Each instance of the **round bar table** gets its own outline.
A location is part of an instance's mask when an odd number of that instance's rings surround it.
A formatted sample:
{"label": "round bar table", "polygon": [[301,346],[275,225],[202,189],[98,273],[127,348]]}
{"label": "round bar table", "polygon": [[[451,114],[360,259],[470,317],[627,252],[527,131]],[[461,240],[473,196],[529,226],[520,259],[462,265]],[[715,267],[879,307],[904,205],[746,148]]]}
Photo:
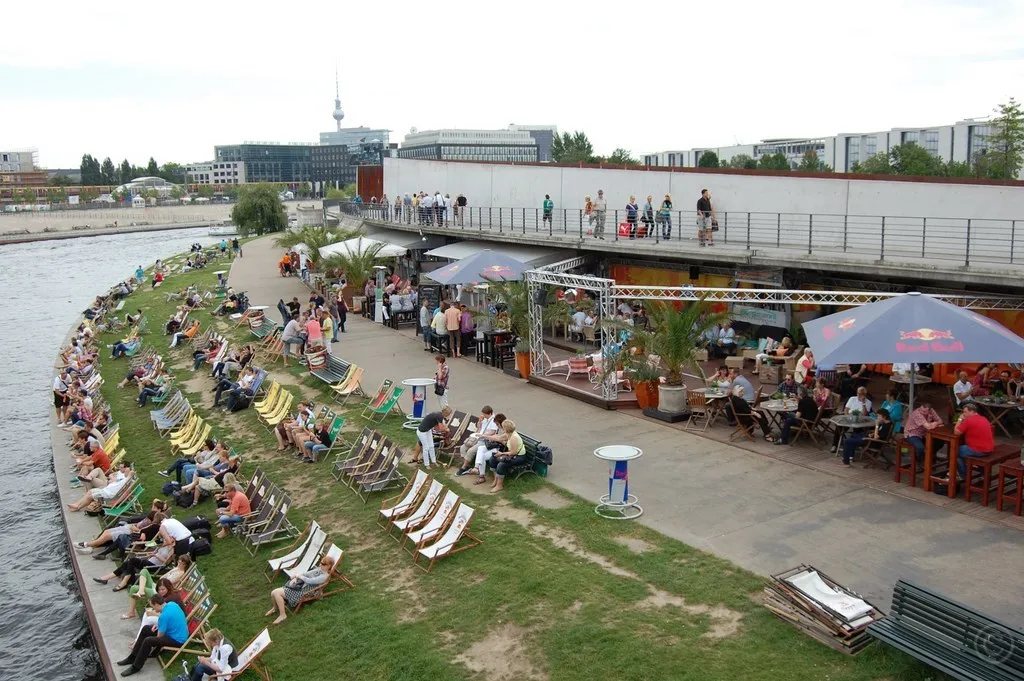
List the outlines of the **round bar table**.
{"label": "round bar table", "polygon": [[407,421],[403,424],[403,428],[411,430],[417,429],[424,416],[427,391],[427,386],[433,386],[435,382],[433,378],[410,378],[402,381],[402,384],[410,388],[413,403],[412,412],[407,415]]}
{"label": "round bar table", "polygon": [[610,445],[594,449],[594,456],[609,463],[608,494],[601,496],[595,511],[600,517],[617,520],[637,519],[643,512],[636,496],[629,493],[628,480],[628,462],[639,458],[643,453],[641,449],[627,445]]}

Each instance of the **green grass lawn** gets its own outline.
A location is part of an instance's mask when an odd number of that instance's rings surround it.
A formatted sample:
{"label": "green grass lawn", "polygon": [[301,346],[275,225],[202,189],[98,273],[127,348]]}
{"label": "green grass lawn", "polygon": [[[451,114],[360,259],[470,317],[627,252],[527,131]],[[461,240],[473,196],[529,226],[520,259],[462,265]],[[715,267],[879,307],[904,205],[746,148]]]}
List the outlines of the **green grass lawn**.
{"label": "green grass lawn", "polygon": [[[168,350],[161,329],[177,303],[165,301],[165,293],[192,283],[213,287],[212,266],[203,272],[169,276],[161,289],[134,293],[125,308],[142,307],[150,321],[146,342],[154,344],[177,373],[176,383],[214,426],[214,435],[244,454],[243,476],[260,465],[296,502],[289,516],[298,527],[315,518],[346,553],[342,567],[357,587],[308,606],[271,631],[274,642],[263,658],[277,680],[351,679],[393,681],[477,679],[566,681],[620,678],[634,680],[700,679],[705,680],[920,680],[938,675],[907,656],[877,644],[856,659],[844,657],[780,622],[758,603],[764,580],[727,562],[663,536],[639,524],[604,521],[594,515],[593,503],[573,496],[534,476],[510,482],[500,499],[445,474],[445,481],[477,510],[471,527],[484,544],[439,562],[429,575],[411,566],[411,557],[374,522],[383,494],[374,495],[366,505],[329,475],[330,461],[311,466],[278,454],[273,436],[260,426],[252,410],[229,415],[213,410],[207,366],[193,376],[189,349]],[[212,619],[238,646],[271,621],[264,617],[272,586],[263,578],[267,548],[253,558],[232,538],[215,541],[214,553],[198,561],[219,606]],[[166,481],[155,473],[173,460],[168,444],[152,429],[147,409],[137,408],[135,389],[117,389],[125,362],[105,360],[103,393],[121,426],[121,440],[146,488],[146,505]],[[325,386],[299,368],[278,368],[271,373],[297,395],[326,402]],[[197,318],[241,342],[249,339],[247,328],[200,311]],[[415,440],[392,416],[379,429],[408,449]],[[348,409],[346,432],[362,429],[361,406]],[[213,502],[205,501],[198,507],[177,514],[214,516]],[[106,334],[100,342],[113,343],[116,335]]]}

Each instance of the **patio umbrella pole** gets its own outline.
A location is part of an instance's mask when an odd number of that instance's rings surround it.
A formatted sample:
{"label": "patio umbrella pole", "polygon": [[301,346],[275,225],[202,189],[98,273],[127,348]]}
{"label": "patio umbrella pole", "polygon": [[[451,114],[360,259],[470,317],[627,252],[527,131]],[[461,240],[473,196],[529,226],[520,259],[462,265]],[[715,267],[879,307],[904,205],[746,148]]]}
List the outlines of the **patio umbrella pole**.
{"label": "patio umbrella pole", "polygon": [[909,413],[914,411],[914,384],[916,372],[916,364],[911,363],[911,368],[909,388],[909,409],[907,417],[909,419]]}

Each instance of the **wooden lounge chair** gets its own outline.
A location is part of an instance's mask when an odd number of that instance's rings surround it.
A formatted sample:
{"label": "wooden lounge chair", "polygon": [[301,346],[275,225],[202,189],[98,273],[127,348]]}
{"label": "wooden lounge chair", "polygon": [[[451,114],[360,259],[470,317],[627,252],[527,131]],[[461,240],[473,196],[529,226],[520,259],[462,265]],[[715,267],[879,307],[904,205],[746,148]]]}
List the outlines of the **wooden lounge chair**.
{"label": "wooden lounge chair", "polygon": [[253,528],[243,536],[243,545],[250,554],[254,557],[261,547],[296,536],[298,532],[294,526],[287,518],[287,513],[291,505],[291,499],[286,495],[282,495],[282,500],[273,514],[262,526]]}
{"label": "wooden lounge chair", "polygon": [[272,582],[282,570],[306,563],[304,559],[309,554],[319,554],[327,540],[327,535],[316,521],[312,521],[291,546],[273,552],[268,560],[264,574],[267,579]]}
{"label": "wooden lounge chair", "polygon": [[[483,542],[469,531],[469,526],[474,513],[474,509],[465,504],[460,504],[454,518],[448,526],[443,536],[432,544],[419,546],[414,554],[413,564],[427,572],[431,570],[435,562],[439,559],[481,544]],[[422,557],[426,562],[425,566],[418,561]]]}
{"label": "wooden lounge chair", "polygon": [[451,465],[454,461],[455,455],[459,452],[462,445],[468,438],[476,432],[478,425],[478,417],[475,415],[467,418],[463,418],[457,430],[452,434],[449,445],[436,448],[436,455],[438,462],[442,461],[442,455],[448,458],[447,465]]}
{"label": "wooden lounge chair", "polygon": [[328,581],[316,588],[308,591],[304,594],[293,610],[297,614],[305,604],[316,601],[343,591],[351,589],[355,586],[348,577],[339,570],[344,554],[343,549],[332,543],[324,555],[334,561],[328,576]]}
{"label": "wooden lounge chair", "polygon": [[[197,602],[193,604],[187,615],[186,621],[188,626],[189,636],[179,647],[166,647],[160,650],[159,657],[162,668],[167,669],[181,653],[202,655],[208,652],[201,642],[203,637],[210,628],[209,619],[218,606],[207,591],[204,596]],[[199,647],[190,647],[194,640]],[[170,658],[164,659],[165,654],[170,654]]]}
{"label": "wooden lounge chair", "polygon": [[402,518],[416,508],[423,494],[427,488],[428,475],[422,470],[417,470],[413,480],[409,482],[403,491],[398,495],[382,502],[377,519],[377,525],[383,529],[387,529],[388,525],[392,520]]}
{"label": "wooden lounge chair", "polygon": [[[439,480],[432,480],[426,492],[420,500],[419,504],[413,512],[401,518],[393,519],[388,529],[389,534],[397,541],[401,542],[406,532],[419,527],[430,519],[440,502],[441,494],[445,487]],[[398,535],[393,534],[392,530],[398,530]]]}
{"label": "wooden lounge chair", "polygon": [[395,447],[390,459],[376,471],[365,474],[358,479],[355,491],[365,505],[368,501],[370,493],[384,491],[399,486],[406,481],[399,468],[399,464],[403,455],[399,447]]}
{"label": "wooden lounge chair", "polygon": [[380,407],[387,399],[394,382],[390,379],[385,379],[380,385],[372,398],[368,400],[361,414],[364,419],[372,415],[371,409]]}
{"label": "wooden lounge chair", "polygon": [[448,489],[436,510],[422,527],[408,530],[402,540],[401,545],[413,555],[420,546],[434,541],[441,536],[448,524],[454,516],[456,509],[460,502],[459,495]]}
{"label": "wooden lounge chair", "polygon": [[348,452],[339,452],[332,467],[331,474],[339,482],[349,467],[361,459],[374,433],[372,429],[364,427],[362,431],[352,444]]}
{"label": "wooden lounge chair", "polygon": [[400,398],[405,391],[405,388],[401,386],[395,386],[386,400],[379,407],[373,408],[368,407],[370,414],[367,418],[372,422],[380,423],[391,413],[403,415],[402,411],[399,409],[398,404]]}
{"label": "wooden lounge chair", "polygon": [[334,399],[344,405],[354,396],[366,396],[361,384],[364,371],[362,367],[354,366],[353,370],[346,382],[342,385],[332,387],[334,393]]}
{"label": "wooden lounge chair", "polygon": [[261,632],[242,648],[238,655],[238,663],[232,670],[230,674],[217,677],[219,681],[232,681],[240,676],[246,671],[251,671],[263,681],[273,681],[270,672],[260,658],[263,653],[272,642],[268,629],[264,628]]}
{"label": "wooden lounge chair", "polygon": [[366,474],[377,470],[388,459],[395,448],[390,439],[375,431],[364,453],[364,457],[354,465],[342,471],[342,482],[347,486],[354,489],[354,485],[359,478]]}

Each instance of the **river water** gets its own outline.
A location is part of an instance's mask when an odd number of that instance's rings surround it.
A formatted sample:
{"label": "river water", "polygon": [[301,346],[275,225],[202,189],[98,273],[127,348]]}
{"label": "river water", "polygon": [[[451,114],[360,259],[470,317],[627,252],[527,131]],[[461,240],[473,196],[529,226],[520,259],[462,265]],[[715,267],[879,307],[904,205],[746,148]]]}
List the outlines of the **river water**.
{"label": "river water", "polygon": [[8,301],[0,331],[0,397],[4,419],[0,431],[0,553],[5,565],[0,575],[0,678],[33,681],[90,681],[103,678],[64,540],[50,446],[49,413],[52,408],[51,384],[55,356],[68,330],[94,298],[117,282],[129,278],[139,264],[149,268],[154,261],[188,249],[191,242],[211,243],[206,228],[101,236],[0,246],[0,295]]}

